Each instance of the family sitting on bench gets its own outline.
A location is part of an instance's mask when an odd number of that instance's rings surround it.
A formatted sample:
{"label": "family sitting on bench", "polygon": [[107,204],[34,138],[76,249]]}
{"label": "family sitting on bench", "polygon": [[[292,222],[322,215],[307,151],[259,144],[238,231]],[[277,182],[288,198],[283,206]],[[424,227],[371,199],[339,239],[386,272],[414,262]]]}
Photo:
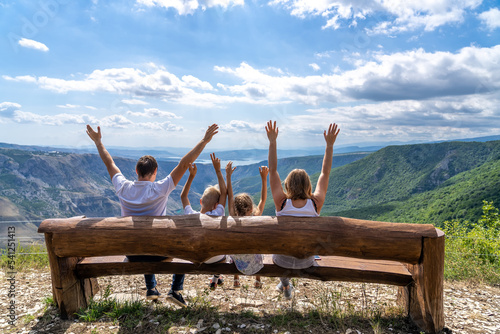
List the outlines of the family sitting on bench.
{"label": "family sitting on bench", "polygon": [[[269,141],[269,169],[263,165],[259,170],[262,180],[261,200],[256,208],[248,194],[240,194],[233,198],[231,175],[234,170],[230,161],[227,165],[226,170],[227,189],[220,168],[220,160],[211,153],[211,158],[218,179],[219,187],[208,187],[200,200],[201,208],[199,212],[193,210],[187,197],[192,182],[196,173],[196,166],[194,162],[219,129],[217,124],[209,126],[202,140],[180,160],[177,166],[164,179],[156,181],[158,165],[154,157],[147,155],[140,158],[136,164],[137,181],[131,181],[126,179],[102,143],[101,129],[97,126],[97,132],[87,124],[87,133],[94,142],[101,158],[106,166],[120,203],[122,216],[165,216],[168,197],[178,184],[185,172],[189,169],[189,177],[181,194],[181,198],[185,214],[204,214],[220,216],[225,214],[226,192],[228,197],[229,215],[261,215],[264,209],[266,199],[268,174],[277,216],[318,217],[325,200],[333,156],[333,149],[339,130],[336,124],[330,124],[328,129],[323,132],[326,145],[321,172],[314,193],[308,174],[302,169],[293,169],[284,181],[285,190],[283,190],[277,168],[277,144],[278,128],[275,122],[269,121],[265,127]],[[239,254],[229,256],[240,272],[246,275],[254,275],[263,267],[261,254]],[[303,269],[315,265],[314,256],[303,259],[282,255],[273,255],[273,262],[278,266],[289,269]],[[180,306],[187,306],[180,292],[183,288],[184,274],[173,274],[171,288],[167,295],[167,299]],[[146,274],[145,279],[147,291],[146,298],[152,300],[158,299],[161,294],[156,288],[156,279],[154,274]],[[287,299],[291,299],[293,288],[287,277],[281,277],[277,288]],[[162,260],[166,257],[138,256],[129,256],[129,261]],[[210,286],[213,290],[224,282],[217,273],[210,279]],[[206,263],[215,263],[226,259],[224,255],[209,259]],[[258,275],[254,286],[260,288],[262,284]],[[239,287],[239,278],[235,275],[234,286]]]}

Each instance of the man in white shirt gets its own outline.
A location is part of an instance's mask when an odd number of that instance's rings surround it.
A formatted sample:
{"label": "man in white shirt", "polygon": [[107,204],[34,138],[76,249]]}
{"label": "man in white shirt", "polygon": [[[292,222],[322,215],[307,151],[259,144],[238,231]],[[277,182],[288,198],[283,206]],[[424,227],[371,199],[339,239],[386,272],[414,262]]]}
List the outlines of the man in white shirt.
{"label": "man in white shirt", "polygon": [[[184,156],[166,178],[156,182],[158,166],[153,156],[142,156],[136,164],[137,181],[130,181],[125,178],[102,143],[101,129],[97,126],[97,133],[91,126],[87,124],[87,133],[94,142],[101,158],[107,169],[120,201],[122,216],[161,216],[166,214],[166,206],[169,195],[179,182],[191,163],[193,163],[213,137],[218,131],[218,124],[209,126],[202,140],[189,152]],[[183,290],[184,274],[174,274],[172,286],[166,298],[180,306],[187,306],[179,291]],[[155,300],[161,295],[156,288],[155,274],[145,276],[147,290],[146,299]],[[130,256],[130,261],[146,259],[151,261],[164,259],[164,257],[140,256]]]}

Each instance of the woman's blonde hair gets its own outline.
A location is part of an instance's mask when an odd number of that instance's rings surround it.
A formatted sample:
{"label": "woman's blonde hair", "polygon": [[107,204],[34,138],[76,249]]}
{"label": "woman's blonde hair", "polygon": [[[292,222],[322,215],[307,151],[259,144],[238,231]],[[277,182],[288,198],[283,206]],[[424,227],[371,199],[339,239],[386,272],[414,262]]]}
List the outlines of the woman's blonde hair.
{"label": "woman's blonde hair", "polygon": [[312,187],[311,182],[309,176],[305,170],[301,169],[294,169],[289,173],[284,182],[286,197],[293,200],[302,199],[308,199],[312,197]]}
{"label": "woman's blonde hair", "polygon": [[238,216],[247,216],[250,211],[253,215],[255,210],[254,208],[254,204],[252,198],[246,193],[241,193],[237,195],[236,195],[234,199],[234,203],[235,213]]}

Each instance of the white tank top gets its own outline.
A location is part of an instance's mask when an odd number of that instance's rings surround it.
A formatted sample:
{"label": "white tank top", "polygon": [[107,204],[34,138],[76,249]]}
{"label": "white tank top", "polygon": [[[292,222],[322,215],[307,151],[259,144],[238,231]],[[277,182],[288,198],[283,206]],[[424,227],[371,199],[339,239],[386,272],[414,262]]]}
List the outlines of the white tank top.
{"label": "white tank top", "polygon": [[[291,199],[286,199],[286,203],[282,210],[276,212],[276,216],[286,216],[309,217],[318,217],[319,215],[316,211],[314,204],[311,199],[307,199],[306,205],[300,208],[294,207]],[[303,269],[308,268],[316,264],[313,256],[303,259],[299,259],[291,256],[278,254],[273,254],[272,258],[274,263],[279,266],[284,268],[291,269]]]}

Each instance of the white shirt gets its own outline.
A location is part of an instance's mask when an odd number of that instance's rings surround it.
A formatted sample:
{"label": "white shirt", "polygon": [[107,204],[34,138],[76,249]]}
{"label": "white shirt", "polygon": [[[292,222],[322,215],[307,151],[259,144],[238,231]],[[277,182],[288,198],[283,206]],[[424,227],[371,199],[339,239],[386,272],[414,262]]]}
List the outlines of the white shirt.
{"label": "white shirt", "polygon": [[112,180],[116,193],[119,198],[121,206],[121,212],[122,216],[162,216],[166,215],[166,206],[169,194],[176,188],[172,178],[169,174],[166,178],[156,182],[144,181],[130,181],[125,178],[122,173],[118,173],[113,176]]}
{"label": "white shirt", "polygon": [[[223,205],[219,204],[218,204],[216,208],[217,209],[212,210],[205,213],[206,215],[217,216],[223,216],[225,213],[225,209]],[[184,209],[184,213],[185,215],[194,214],[199,214],[200,212],[192,209],[191,205],[187,205]]]}
{"label": "white shirt", "polygon": [[[285,216],[308,217],[318,217],[319,215],[316,211],[313,203],[311,199],[307,199],[306,205],[300,208],[293,206],[292,199],[286,199],[286,203],[282,210],[276,212],[276,216]],[[273,254],[272,258],[274,263],[279,266],[284,268],[293,269],[304,269],[316,265],[314,258],[314,256],[308,257],[304,259],[299,259],[291,256],[278,254]]]}

